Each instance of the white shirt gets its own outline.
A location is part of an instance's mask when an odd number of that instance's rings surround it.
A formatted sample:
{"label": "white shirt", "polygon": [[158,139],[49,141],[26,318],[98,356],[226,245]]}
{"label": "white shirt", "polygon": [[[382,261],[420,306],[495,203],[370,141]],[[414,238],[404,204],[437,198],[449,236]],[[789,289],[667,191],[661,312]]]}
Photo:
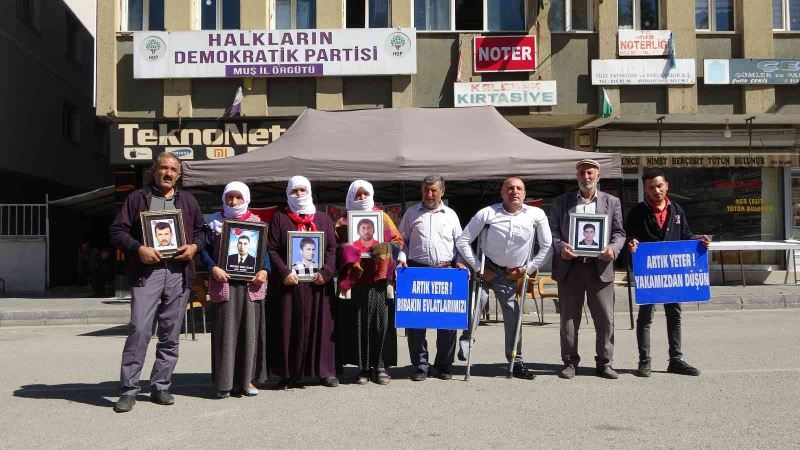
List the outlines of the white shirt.
{"label": "white shirt", "polygon": [[596,213],[597,195],[597,190],[593,195],[588,201],[582,197],[580,190],[578,190],[577,194],[576,213],[594,214]]}
{"label": "white shirt", "polygon": [[428,210],[422,202],[413,206],[407,210],[400,224],[399,230],[404,240],[403,254],[399,258],[402,262],[404,256],[419,263],[434,266],[453,261],[457,253],[455,249],[455,241],[460,235],[462,231],[459,219],[452,209],[443,204],[435,211]]}
{"label": "white shirt", "polygon": [[[470,244],[484,229],[485,225],[489,225],[481,241],[481,249],[487,257],[497,265],[509,268],[525,266],[527,272],[531,273],[539,268],[544,262],[550,250],[552,243],[552,238],[547,217],[542,209],[523,204],[520,210],[512,214],[505,210],[501,202],[480,210],[471,220],[455,244],[465,260],[477,271],[480,263],[474,256]],[[534,234],[539,242],[539,250],[534,257],[530,259]]]}

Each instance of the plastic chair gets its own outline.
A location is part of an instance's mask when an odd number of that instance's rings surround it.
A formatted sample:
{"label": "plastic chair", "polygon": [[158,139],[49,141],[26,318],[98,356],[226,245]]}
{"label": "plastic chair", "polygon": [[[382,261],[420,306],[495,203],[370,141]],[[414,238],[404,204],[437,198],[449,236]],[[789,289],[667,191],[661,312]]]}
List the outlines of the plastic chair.
{"label": "plastic chair", "polygon": [[203,323],[203,333],[207,334],[206,318],[205,307],[209,304],[207,291],[208,289],[207,281],[203,279],[195,281],[191,287],[190,297],[186,306],[186,313],[184,319],[184,336],[188,338],[188,315],[192,317],[191,323],[192,327],[191,332],[192,336],[192,340],[196,340],[196,326],[193,311],[194,308],[201,308]]}
{"label": "plastic chair", "polygon": [[[547,289],[547,286],[553,286],[557,288],[557,282],[549,276],[543,276],[539,278],[538,289],[542,304],[542,317],[543,315],[544,306],[543,304],[545,298],[552,298],[554,302],[557,312],[560,312],[560,308],[557,289],[555,290]],[[585,303],[584,302],[583,308],[584,316],[587,324],[589,323],[588,319],[588,315]],[[543,318],[541,318],[539,323],[543,323]],[[528,286],[532,289],[532,287]]]}

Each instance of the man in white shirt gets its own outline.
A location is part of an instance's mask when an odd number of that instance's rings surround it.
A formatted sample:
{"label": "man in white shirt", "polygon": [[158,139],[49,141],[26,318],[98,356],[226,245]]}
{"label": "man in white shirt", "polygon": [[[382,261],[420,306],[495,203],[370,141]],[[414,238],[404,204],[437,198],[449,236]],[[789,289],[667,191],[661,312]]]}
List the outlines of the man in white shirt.
{"label": "man in white shirt", "polygon": [[[459,219],[454,211],[442,203],[442,197],[445,191],[445,180],[439,175],[430,175],[425,177],[422,184],[422,202],[409,208],[401,221],[399,230],[404,240],[404,248],[398,258],[400,266],[445,268],[452,267],[467,268],[462,264],[455,261],[457,254],[455,247],[455,241],[462,231]],[[422,381],[426,379],[430,370],[430,365],[426,337],[426,329],[406,329],[407,338],[411,362],[418,369],[410,378],[414,381]],[[455,354],[456,331],[440,329],[437,333],[437,351],[434,367],[438,378],[448,380],[452,378],[452,366]]]}
{"label": "man in white shirt", "polygon": [[[547,217],[542,209],[524,204],[526,192],[523,181],[515,176],[505,179],[501,189],[502,202],[482,209],[474,216],[456,242],[456,246],[461,255],[476,272],[480,269],[480,261],[474,256],[470,243],[481,235],[479,250],[485,255],[485,267],[480,295],[480,303],[477,310],[481,311],[488,300],[489,293],[488,288],[492,288],[503,310],[506,358],[510,362],[515,344],[517,349],[513,370],[514,378],[533,379],[536,375],[525,367],[522,356],[521,336],[515,343],[517,321],[521,313],[520,306],[514,298],[518,285],[526,274],[535,274],[543,263],[549,252],[552,240]],[[539,250],[531,260],[534,236],[539,241]],[[468,342],[471,333],[465,332],[462,336],[462,342]],[[463,344],[459,357],[466,359],[463,355],[468,347]],[[474,331],[477,318],[473,317],[470,330]]]}

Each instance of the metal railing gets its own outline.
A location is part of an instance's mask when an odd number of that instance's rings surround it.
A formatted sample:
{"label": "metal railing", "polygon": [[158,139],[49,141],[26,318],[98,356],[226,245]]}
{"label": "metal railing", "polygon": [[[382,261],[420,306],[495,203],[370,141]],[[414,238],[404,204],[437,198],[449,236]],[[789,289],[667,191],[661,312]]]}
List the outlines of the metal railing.
{"label": "metal railing", "polygon": [[48,233],[47,219],[48,215],[48,204],[0,204],[0,236],[25,236],[46,237]]}

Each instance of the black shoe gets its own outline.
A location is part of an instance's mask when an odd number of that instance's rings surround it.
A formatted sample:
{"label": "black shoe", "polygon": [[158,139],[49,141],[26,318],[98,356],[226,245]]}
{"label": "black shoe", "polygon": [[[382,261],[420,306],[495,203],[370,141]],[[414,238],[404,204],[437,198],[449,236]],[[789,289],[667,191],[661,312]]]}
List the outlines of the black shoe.
{"label": "black shoe", "polygon": [[699,376],[701,371],[691,366],[683,360],[670,360],[668,365],[667,372],[681,375],[694,376]]}
{"label": "black shoe", "polygon": [[649,361],[640,361],[638,365],[638,369],[635,373],[636,376],[641,377],[650,377],[651,375],[651,365]]}
{"label": "black shoe", "polygon": [[151,394],[150,398],[152,402],[157,404],[164,405],[172,405],[175,403],[174,398],[167,390],[154,390]]}
{"label": "black shoe", "polygon": [[443,380],[451,380],[452,378],[452,369],[451,367],[448,367],[444,368],[436,368],[436,378]]}
{"label": "black shoe", "polygon": [[329,387],[335,387],[339,386],[339,381],[337,377],[331,376],[329,377],[320,378],[320,383],[322,386]]}
{"label": "black shoe", "polygon": [[528,380],[534,379],[536,375],[526,367],[524,363],[520,362],[514,364],[512,373],[513,377]]}
{"label": "black shoe", "polygon": [[421,369],[419,369],[409,378],[413,381],[424,381],[427,377],[427,372]]}
{"label": "black shoe", "polygon": [[609,365],[605,366],[599,367],[596,368],[596,376],[607,379],[617,379],[618,375],[616,371]]}
{"label": "black shoe", "polygon": [[132,410],[136,402],[136,397],[128,395],[122,395],[115,404],[113,410],[117,413],[121,413],[128,412]]}
{"label": "black shoe", "polygon": [[558,376],[563,379],[572,379],[575,377],[576,373],[575,367],[571,364],[566,364],[558,371]]}

